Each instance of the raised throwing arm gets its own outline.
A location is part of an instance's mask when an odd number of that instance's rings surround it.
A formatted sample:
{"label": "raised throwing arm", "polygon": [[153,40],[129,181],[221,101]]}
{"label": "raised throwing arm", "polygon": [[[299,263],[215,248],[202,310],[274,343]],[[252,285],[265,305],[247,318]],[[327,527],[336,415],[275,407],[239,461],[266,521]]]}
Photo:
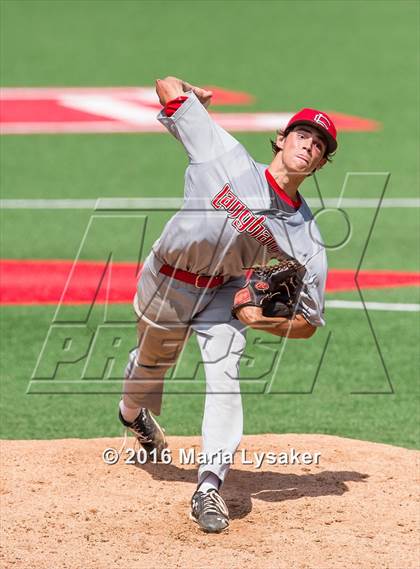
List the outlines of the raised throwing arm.
{"label": "raised throwing arm", "polygon": [[238,141],[216,123],[205,108],[210,104],[213,92],[190,84],[178,78],[172,76],[156,80],[156,91],[163,108],[157,117],[160,123],[177,139],[182,143],[188,155],[191,164],[207,162],[215,159],[229,151],[237,145]]}
{"label": "raised throwing arm", "polygon": [[207,108],[210,104],[213,93],[209,90],[194,86],[187,82],[175,77],[169,76],[164,79],[156,79],[156,90],[160,103],[164,106],[170,101],[179,97],[184,96],[186,92],[193,91],[203,106]]}

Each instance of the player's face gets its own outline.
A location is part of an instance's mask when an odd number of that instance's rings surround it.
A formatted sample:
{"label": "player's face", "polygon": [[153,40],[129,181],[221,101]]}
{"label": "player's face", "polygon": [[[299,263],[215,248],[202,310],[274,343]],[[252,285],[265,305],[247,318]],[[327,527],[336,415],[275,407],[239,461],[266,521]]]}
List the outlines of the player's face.
{"label": "player's face", "polygon": [[324,156],[326,149],[326,143],[322,137],[316,129],[306,125],[295,127],[287,136],[283,141],[283,145],[282,159],[287,171],[299,173],[310,173],[322,167],[326,162]]}

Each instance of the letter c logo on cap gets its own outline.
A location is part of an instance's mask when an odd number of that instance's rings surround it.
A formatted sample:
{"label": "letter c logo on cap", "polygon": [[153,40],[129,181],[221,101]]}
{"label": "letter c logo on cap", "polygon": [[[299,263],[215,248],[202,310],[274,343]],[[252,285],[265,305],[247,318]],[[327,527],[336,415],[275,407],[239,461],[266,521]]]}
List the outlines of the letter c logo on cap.
{"label": "letter c logo on cap", "polygon": [[329,130],[330,126],[330,121],[321,113],[319,113],[315,115],[313,120],[317,123],[324,127],[327,130]]}

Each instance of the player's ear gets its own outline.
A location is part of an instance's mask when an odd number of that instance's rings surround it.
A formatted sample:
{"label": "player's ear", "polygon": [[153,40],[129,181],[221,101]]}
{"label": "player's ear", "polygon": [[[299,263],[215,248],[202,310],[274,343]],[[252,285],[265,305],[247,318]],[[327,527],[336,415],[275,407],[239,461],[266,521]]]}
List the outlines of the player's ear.
{"label": "player's ear", "polygon": [[316,168],[315,170],[319,170],[327,163],[327,159],[326,158],[322,158],[320,162]]}
{"label": "player's ear", "polygon": [[277,130],[276,141],[276,145],[279,149],[283,150],[283,146],[285,138],[285,137],[284,133],[280,130],[278,132]]}

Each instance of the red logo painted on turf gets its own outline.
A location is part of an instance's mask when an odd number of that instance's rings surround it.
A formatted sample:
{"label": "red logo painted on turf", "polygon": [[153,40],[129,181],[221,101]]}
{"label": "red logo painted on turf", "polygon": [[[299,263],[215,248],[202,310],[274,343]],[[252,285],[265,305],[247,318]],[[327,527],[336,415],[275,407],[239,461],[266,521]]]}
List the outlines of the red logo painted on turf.
{"label": "red logo painted on turf", "polygon": [[[10,260],[0,259],[0,304],[8,305],[25,304],[56,304],[61,303],[67,305],[100,303],[132,303],[133,295],[138,277],[138,263],[126,263],[116,262],[112,264],[112,281],[108,289],[103,276],[107,266],[107,261],[74,261],[64,260],[59,261],[45,260]],[[373,271],[359,271],[356,283],[355,276],[355,269],[331,269],[328,274],[327,285],[327,292],[351,291],[357,290],[357,286],[363,289],[382,289],[420,286],[420,273],[379,270]],[[238,293],[248,294],[246,289],[241,289]],[[68,280],[69,274],[73,276]]]}
{"label": "red logo painted on turf", "polygon": [[[137,87],[116,87],[76,88],[68,87],[4,88],[0,89],[0,134],[59,133],[73,133],[152,132],[165,132],[164,127],[155,119],[161,108],[154,89],[148,85]],[[293,114],[286,112],[268,113],[238,113],[216,112],[211,110],[210,114],[221,127],[232,132],[269,132],[285,126]],[[373,131],[379,128],[379,123],[369,119],[339,113],[329,112],[339,131]],[[209,85],[213,92],[212,107],[219,105],[248,105],[254,101],[254,97],[247,93],[227,90]],[[326,116],[318,114],[314,120],[325,128]]]}

